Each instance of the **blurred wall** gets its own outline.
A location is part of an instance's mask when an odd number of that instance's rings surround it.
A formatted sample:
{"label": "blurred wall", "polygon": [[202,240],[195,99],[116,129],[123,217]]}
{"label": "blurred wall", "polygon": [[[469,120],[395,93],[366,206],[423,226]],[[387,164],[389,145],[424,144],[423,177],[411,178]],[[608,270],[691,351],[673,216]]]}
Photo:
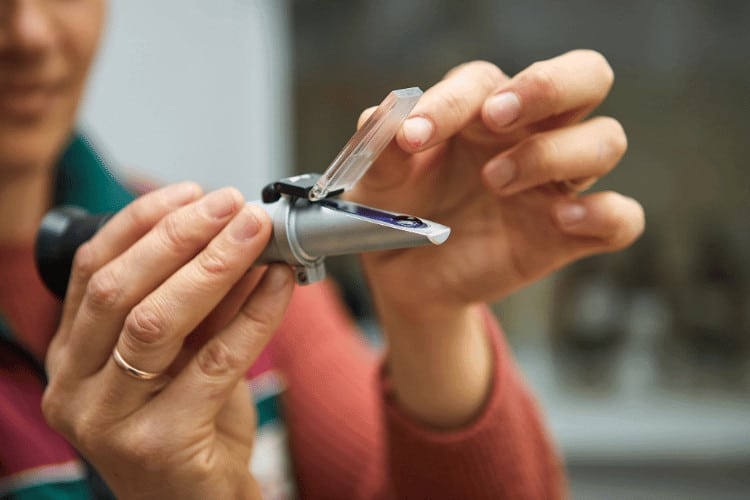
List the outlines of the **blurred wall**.
{"label": "blurred wall", "polygon": [[82,123],[107,157],[130,174],[144,175],[158,182],[173,182],[190,179],[198,181],[208,189],[230,184],[236,186],[250,199],[259,198],[259,188],[290,168],[290,33],[287,2],[282,0],[159,0],[111,0],[108,27],[83,107]]}

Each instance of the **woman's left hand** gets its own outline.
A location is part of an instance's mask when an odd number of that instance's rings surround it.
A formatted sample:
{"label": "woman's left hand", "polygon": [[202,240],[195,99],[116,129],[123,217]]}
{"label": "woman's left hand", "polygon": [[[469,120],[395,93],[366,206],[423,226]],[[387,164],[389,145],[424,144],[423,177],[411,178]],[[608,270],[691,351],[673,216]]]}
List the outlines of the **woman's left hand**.
{"label": "woman's left hand", "polygon": [[620,249],[632,243],[644,228],[643,208],[634,200],[613,192],[579,194],[616,165],[626,149],[626,136],[617,120],[604,117],[584,119],[606,96],[613,81],[613,72],[600,53],[581,50],[533,64],[511,79],[489,62],[473,62],[457,67],[424,94],[392,143],[351,194],[352,199],[365,204],[434,220],[452,227],[452,234],[444,245],[363,254],[363,264],[387,342],[387,361],[397,401],[410,414],[431,425],[454,427],[463,425],[475,415],[486,399],[493,381],[492,357],[476,304],[498,299],[583,256]]}
{"label": "woman's left hand", "polygon": [[389,147],[358,185],[351,197],[358,202],[431,219],[452,227],[451,237],[442,246],[364,254],[363,261],[376,297],[403,313],[441,316],[471,303],[496,300],[583,256],[620,249],[632,243],[645,227],[642,207],[634,200],[613,192],[579,194],[614,167],[626,150],[626,135],[617,120],[605,116],[583,120],[605,98],[613,82],[613,72],[604,57],[593,51],[579,50],[533,64],[510,80],[491,63],[479,61],[460,65],[425,93],[398,134],[396,143]]}

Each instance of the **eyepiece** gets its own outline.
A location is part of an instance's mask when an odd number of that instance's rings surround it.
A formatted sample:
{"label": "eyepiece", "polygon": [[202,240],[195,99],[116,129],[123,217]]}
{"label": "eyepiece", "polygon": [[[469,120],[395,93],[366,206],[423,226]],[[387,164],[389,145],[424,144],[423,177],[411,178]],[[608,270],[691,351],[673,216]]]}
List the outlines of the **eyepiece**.
{"label": "eyepiece", "polygon": [[49,290],[62,300],[64,298],[67,288],[74,256],[79,246],[92,237],[96,232],[113,214],[99,214],[93,215],[78,207],[72,206],[62,206],[54,209],[47,213],[41,222],[37,235],[35,246],[35,257],[38,271],[41,278]]}

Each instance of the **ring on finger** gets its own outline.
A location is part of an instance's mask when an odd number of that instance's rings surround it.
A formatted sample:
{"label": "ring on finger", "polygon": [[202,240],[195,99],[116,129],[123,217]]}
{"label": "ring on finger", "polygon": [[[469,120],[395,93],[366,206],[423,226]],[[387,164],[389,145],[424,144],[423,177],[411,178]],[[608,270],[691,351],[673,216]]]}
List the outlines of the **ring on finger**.
{"label": "ring on finger", "polygon": [[125,373],[133,378],[140,380],[152,380],[160,377],[163,373],[148,372],[137,368],[128,363],[119,352],[116,345],[112,352],[112,356],[113,360],[118,367],[122,369]]}

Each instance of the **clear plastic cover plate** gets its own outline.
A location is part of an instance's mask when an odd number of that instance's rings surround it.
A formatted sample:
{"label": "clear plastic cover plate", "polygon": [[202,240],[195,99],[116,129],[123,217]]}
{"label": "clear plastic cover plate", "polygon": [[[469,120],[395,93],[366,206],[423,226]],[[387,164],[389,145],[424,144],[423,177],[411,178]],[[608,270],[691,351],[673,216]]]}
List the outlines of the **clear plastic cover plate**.
{"label": "clear plastic cover plate", "polygon": [[308,194],[311,201],[318,201],[326,197],[328,193],[340,190],[348,190],[360,179],[394,137],[403,122],[414,107],[422,94],[421,90],[415,87],[391,91],[388,95],[358,131],[354,134]]}

